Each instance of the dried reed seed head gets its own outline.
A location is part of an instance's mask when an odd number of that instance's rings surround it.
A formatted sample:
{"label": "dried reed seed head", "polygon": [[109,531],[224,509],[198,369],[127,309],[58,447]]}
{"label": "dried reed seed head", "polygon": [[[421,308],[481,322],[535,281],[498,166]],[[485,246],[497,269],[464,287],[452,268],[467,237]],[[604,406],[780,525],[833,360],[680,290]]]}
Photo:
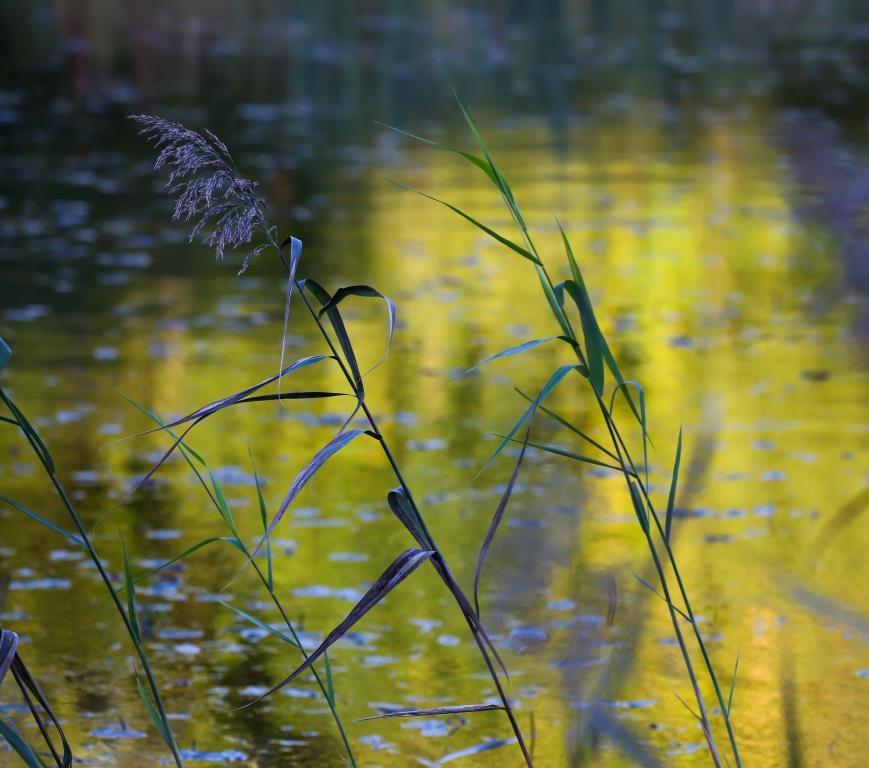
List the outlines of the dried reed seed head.
{"label": "dried reed seed head", "polygon": [[[196,221],[189,237],[191,241],[201,236],[204,243],[214,248],[218,259],[222,258],[225,250],[249,244],[258,230],[269,240],[273,239],[273,229],[268,226],[262,202],[255,195],[257,182],[240,177],[226,145],[212,131],[196,132],[179,123],[150,115],[133,115],[129,117],[142,126],[140,133],[160,151],[154,165],[155,170],[167,169],[169,173],[166,187],[176,200],[172,220]],[[244,272],[253,260],[269,243],[261,243],[245,256],[240,272]]]}

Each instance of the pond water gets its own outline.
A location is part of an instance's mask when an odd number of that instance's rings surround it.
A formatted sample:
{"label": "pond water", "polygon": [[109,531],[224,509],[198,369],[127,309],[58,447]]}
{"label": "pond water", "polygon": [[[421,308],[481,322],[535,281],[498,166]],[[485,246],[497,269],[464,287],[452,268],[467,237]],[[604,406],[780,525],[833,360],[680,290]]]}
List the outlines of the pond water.
{"label": "pond water", "polygon": [[[122,540],[141,571],[226,529],[184,463],[176,457],[132,497],[127,492],[168,445],[165,436],[131,437],[151,426],[124,394],[169,418],[264,379],[279,365],[286,280],[266,255],[238,277],[239,253],[219,262],[170,218],[171,206],[126,113],[152,111],[221,133],[245,175],[258,179],[278,229],[305,241],[300,271],[330,287],[369,282],[396,301],[399,325],[387,360],[366,377],[367,399],[460,582],[470,590],[479,547],[513,464],[514,452],[477,471],[526,404],[513,390],[535,391],[567,357],[551,344],[458,377],[487,354],[556,332],[529,264],[446,210],[390,182],[424,189],[512,236],[510,220],[484,176],[463,161],[371,124],[375,119],[471,149],[431,56],[413,48],[437,39],[516,194],[552,273],[566,277],[555,214],[569,232],[602,324],[625,373],[644,384],[649,411],[651,487],[664,505],[679,426],[685,439],[674,544],[716,667],[727,682],[739,657],[732,715],[748,766],[863,766],[869,672],[866,584],[867,315],[865,115],[796,110],[778,70],[743,51],[747,65],[735,75],[683,61],[637,83],[612,61],[591,94],[558,63],[585,43],[539,44],[560,25],[556,14],[516,20],[482,13],[345,13],[333,30],[325,10],[310,7],[291,20],[269,6],[260,20],[161,4],[104,20],[10,3],[3,19],[24,38],[6,51],[0,114],[0,334],[15,352],[0,381],[36,425],[111,571],[120,573]],[[593,754],[585,716],[596,705],[670,766],[707,765],[701,730],[677,697],[691,698],[665,606],[634,577],[652,580],[646,548],[619,476],[531,449],[483,575],[481,614],[511,673],[510,692],[541,766],[634,764],[606,738]],[[319,690],[305,677],[252,708],[238,709],[296,666],[299,656],[219,604],[222,599],[277,627],[280,618],[236,552],[218,543],[145,583],[138,591],[142,626],[180,745],[192,764],[342,766],[341,743]],[[6,507],[0,509],[0,625],[22,635],[22,655],[62,718],[80,765],[152,766],[168,757],[137,696],[130,644],[89,561],[63,540]],[[511,733],[498,711],[420,720],[358,721],[386,707],[420,707],[488,702],[495,694],[461,616],[431,568],[420,568],[330,652],[338,704],[361,765],[518,765],[515,745],[481,750]],[[411,541],[385,503],[395,481],[376,442],[364,438],[333,457],[297,500],[273,535],[276,591],[311,649]],[[339,398],[230,408],[198,426],[189,440],[215,470],[246,540],[255,541],[261,527],[250,452],[272,513],[303,465],[338,429],[352,407]],[[0,492],[69,527],[24,440],[7,426],[0,433]],[[387,320],[380,304],[349,299],[344,313],[364,368],[376,364],[385,349]],[[601,438],[594,404],[578,381],[554,392],[550,405]],[[285,340],[289,359],[326,351],[310,320],[295,304]],[[344,392],[339,372],[322,364],[294,374],[293,387]],[[38,743],[13,685],[0,689],[0,714]],[[535,440],[581,449],[542,415],[534,424]],[[275,46],[298,44],[274,72]],[[622,39],[597,31],[610,50]],[[0,749],[0,766],[18,764]]]}

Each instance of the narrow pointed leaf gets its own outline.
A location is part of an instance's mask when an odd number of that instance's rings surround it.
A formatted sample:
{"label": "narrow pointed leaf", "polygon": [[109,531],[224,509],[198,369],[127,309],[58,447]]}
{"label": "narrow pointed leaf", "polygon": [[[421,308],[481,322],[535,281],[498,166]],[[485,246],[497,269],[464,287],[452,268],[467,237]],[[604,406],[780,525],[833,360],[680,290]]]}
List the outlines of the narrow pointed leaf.
{"label": "narrow pointed leaf", "polygon": [[376,123],[399,134],[431,146],[460,155],[485,173],[490,180],[497,185],[498,183],[497,178],[490,164],[484,159],[473,154],[417,135],[390,125],[382,123]]}
{"label": "narrow pointed leaf", "polygon": [[127,594],[127,601],[128,617],[134,642],[140,646],[142,641],[140,627],[138,620],[136,606],[134,582],[128,559],[127,551],[125,542],[122,539],[122,557],[124,581]]}
{"label": "narrow pointed leaf", "polygon": [[440,199],[421,191],[397,182],[392,182],[400,187],[416,193],[428,199],[438,203],[451,210],[503,245],[536,264],[540,263],[537,257],[527,249],[506,238],[472,217],[457,207]]}
{"label": "narrow pointed leaf", "polygon": [[[586,456],[576,453],[557,445],[545,444],[541,444],[533,442],[528,442],[528,446],[541,450],[545,452],[571,459],[577,461],[615,470],[621,472],[622,468],[616,465],[607,463],[594,458]],[[510,442],[519,443],[523,442],[513,438]],[[629,469],[628,473],[633,476],[635,474]]]}
{"label": "narrow pointed leaf", "polygon": [[497,531],[498,527],[505,512],[515,486],[519,471],[526,452],[530,435],[530,428],[525,434],[521,450],[506,487],[502,495],[480,549],[478,556],[473,589],[474,606],[477,616],[480,617],[479,596],[478,591],[482,571],[486,555]]}
{"label": "narrow pointed leaf", "polygon": [[0,398],[2,398],[17,422],[19,427],[24,433],[33,447],[45,469],[52,477],[55,473],[55,466],[52,458],[47,448],[41,439],[38,433],[11,399],[7,395],[0,387]]}
{"label": "narrow pointed leaf", "polygon": [[211,481],[217,506],[222,518],[230,531],[237,540],[239,538],[238,533],[232,513],[217,477],[209,470],[207,471]]}
{"label": "narrow pointed leaf", "polygon": [[[254,476],[258,503],[263,530],[264,536],[268,529],[268,518],[266,506],[262,490],[262,484],[257,472],[252,452],[249,446],[249,455]],[[270,540],[266,540],[266,546],[267,568],[267,579],[268,589],[272,592],[274,587],[273,576],[273,568],[271,546]]]}
{"label": "narrow pointed leaf", "polygon": [[9,346],[1,336],[0,339],[0,371],[6,365],[11,357],[12,352]]}
{"label": "narrow pointed leaf", "polygon": [[354,285],[346,287],[339,288],[328,302],[319,311],[320,317],[335,307],[344,299],[349,296],[356,296],[368,298],[381,298],[386,305],[388,316],[388,335],[386,349],[383,360],[388,355],[394,335],[396,324],[396,305],[391,299],[369,285]]}
{"label": "narrow pointed leaf", "polygon": [[642,497],[637,487],[636,483],[632,480],[630,483],[630,493],[633,506],[636,514],[644,533],[649,534],[649,525],[648,514]]}
{"label": "narrow pointed leaf", "polygon": [[282,688],[311,666],[332,645],[347,633],[360,619],[405,579],[434,554],[432,550],[409,549],[397,557],[338,626],[330,632],[321,644],[294,671],[264,694],[246,706],[254,703]]}
{"label": "narrow pointed leaf", "polygon": [[402,709],[386,711],[376,715],[360,718],[358,722],[381,719],[413,717],[425,717],[468,714],[468,713],[504,710],[503,706],[499,704],[472,704],[470,705],[461,705],[437,707],[424,709]]}
{"label": "narrow pointed leaf", "polygon": [[80,537],[57,525],[12,499],[8,497],[0,495],[0,503],[6,503],[47,528],[58,534],[77,546],[84,546],[84,543]]}
{"label": "narrow pointed leaf", "polygon": [[[598,343],[605,362],[616,382],[621,387],[625,384],[625,380],[609,347],[598,325]],[[577,286],[587,295],[583,278],[565,231],[560,222],[556,219],[561,233],[573,279]],[[623,393],[630,408],[637,421],[641,421],[640,416],[628,390],[624,388]]]}
{"label": "narrow pointed leaf", "polygon": [[133,582],[138,583],[151,576],[161,571],[175,563],[184,560],[197,551],[213,543],[222,542],[232,546],[243,554],[247,554],[245,548],[238,538],[234,536],[232,537],[208,537],[192,545],[179,554],[169,559],[164,562],[141,573],[134,577]]}
{"label": "narrow pointed leaf", "polygon": [[298,643],[292,638],[246,612],[225,601],[220,601],[221,605],[229,609],[248,622],[256,626],[289,645],[296,648],[300,647]]}
{"label": "narrow pointed leaf", "polygon": [[45,768],[45,764],[41,760],[33,749],[15,729],[12,725],[0,719],[0,734],[9,744],[12,749],[22,760],[28,768]]}
{"label": "narrow pointed leaf", "polygon": [[604,359],[602,345],[602,336],[598,327],[587,291],[572,280],[567,280],[564,285],[565,291],[571,296],[579,311],[585,345],[586,360],[589,371],[589,378],[595,391],[601,397],[603,393],[604,377]]}
{"label": "narrow pointed leaf", "polygon": [[[338,307],[334,306],[327,310],[326,314],[341,347],[346,362],[350,369],[351,374],[360,402],[364,399],[364,387],[362,374],[347,330]],[[324,308],[332,300],[332,296],[315,280],[309,278],[298,282],[301,290],[308,290],[319,302]]]}
{"label": "narrow pointed leaf", "polygon": [[[538,409],[555,420],[587,442],[597,448],[615,461],[618,461],[618,457],[600,443],[572,424],[567,419],[543,405],[538,405]],[[534,399],[531,396],[517,388],[517,393],[530,402]]]}
{"label": "narrow pointed leaf", "polygon": [[513,438],[518,431],[534,413],[536,409],[548,396],[558,384],[570,371],[575,369],[576,365],[564,365],[554,371],[520,418],[503,438],[493,453],[484,464],[480,471],[485,469]]}
{"label": "narrow pointed leaf", "polygon": [[727,714],[729,718],[732,713],[732,707],[738,670],[739,658],[739,654],[737,654],[733,671],[727,706]]}
{"label": "narrow pointed leaf", "polygon": [[[279,256],[286,266],[288,277],[287,282],[285,306],[282,332],[278,381],[279,391],[282,382],[288,331],[292,297],[295,284],[295,279],[302,251],[302,241],[290,235],[279,245]],[[288,244],[290,248],[290,262],[288,266],[282,253]],[[247,267],[243,265],[242,272]]]}
{"label": "narrow pointed leaf", "polygon": [[138,694],[158,732],[163,740],[171,749],[174,745],[174,741],[171,736],[166,724],[160,716],[138,674],[136,674],[136,678]]}
{"label": "narrow pointed leaf", "polygon": [[[145,435],[162,430],[166,430],[209,415],[239,402],[280,378],[319,362],[332,358],[327,355],[312,355],[297,360],[277,373],[251,386],[202,406],[182,417],[167,423],[159,427],[139,434]],[[143,412],[144,408],[134,401],[124,397]]]}
{"label": "narrow pointed leaf", "polygon": [[306,485],[325,463],[331,457],[360,435],[365,434],[365,430],[351,429],[338,434],[323,447],[317,453],[295,478],[264,534],[251,555],[251,559],[257,556],[263,545],[283,517],[287,510]]}
{"label": "narrow pointed leaf", "polygon": [[530,340],[518,345],[509,348],[487,357],[465,371],[463,375],[466,375],[479,368],[493,361],[519,354],[556,339],[563,338],[558,336],[551,336],[542,338]]}
{"label": "narrow pointed leaf", "polygon": [[671,530],[675,507],[676,494],[682,447],[682,430],[680,426],[678,438],[673,471],[666,512],[665,525],[665,542],[669,543],[671,534]]}
{"label": "narrow pointed leaf", "polygon": [[324,660],[326,683],[325,695],[329,703],[334,707],[335,705],[335,699],[334,682],[331,664],[328,651],[324,651]]}

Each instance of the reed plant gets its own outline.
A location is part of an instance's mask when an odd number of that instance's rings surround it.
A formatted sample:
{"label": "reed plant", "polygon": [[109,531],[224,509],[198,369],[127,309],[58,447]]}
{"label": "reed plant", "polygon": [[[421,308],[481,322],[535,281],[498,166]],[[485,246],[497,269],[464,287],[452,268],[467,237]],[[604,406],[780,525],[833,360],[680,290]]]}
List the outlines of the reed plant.
{"label": "reed plant", "polygon": [[[90,556],[130,637],[138,663],[136,678],[140,697],[178,767],[183,763],[146,651],[136,605],[136,583],[212,544],[227,544],[240,554],[239,573],[249,568],[283,619],[280,629],[227,602],[222,603],[241,619],[259,627],[302,658],[249,707],[304,674],[311,674],[329,707],[349,764],[358,765],[339,711],[328,652],[348,631],[405,579],[426,563],[433,567],[467,625],[498,698],[498,703],[471,703],[433,708],[391,710],[374,717],[419,717],[502,710],[526,766],[534,761],[505,686],[507,670],[481,618],[479,591],[487,553],[500,527],[529,445],[573,461],[612,468],[621,475],[659,583],[697,706],[697,715],[714,766],[726,764],[717,744],[713,718],[702,691],[695,654],[699,653],[736,766],[742,765],[731,717],[734,679],[727,697],[713,665],[672,546],[672,532],[681,450],[679,434],[668,497],[660,506],[651,496],[648,477],[648,438],[645,391],[638,382],[624,378],[597,319],[583,276],[567,235],[559,223],[569,277],[557,283],[550,275],[512,191],[464,106],[458,102],[480,154],[451,148],[399,130],[401,134],[456,153],[483,172],[499,193],[520,235],[518,240],[502,235],[448,202],[420,193],[442,204],[528,262],[537,278],[557,332],[551,337],[535,339],[490,356],[480,364],[528,352],[545,343],[561,344],[573,359],[553,370],[535,396],[523,395],[528,403],[520,417],[499,441],[487,464],[514,442],[522,447],[478,553],[472,596],[458,583],[367,400],[365,381],[351,337],[341,313],[342,303],[355,298],[383,301],[388,319],[387,353],[396,327],[396,305],[371,285],[357,284],[329,290],[313,279],[300,277],[302,242],[294,236],[281,234],[271,222],[256,183],[241,176],[226,145],[214,133],[190,130],[179,123],[148,115],[132,116],[158,151],[156,170],[168,170],[168,189],[175,199],[174,219],[192,223],[191,239],[201,239],[222,257],[227,249],[246,248],[240,272],[245,272],[262,254],[271,254],[285,273],[287,282],[279,370],[256,383],[192,410],[184,416],[167,422],[145,405],[129,400],[155,425],[150,431],[168,435],[171,444],[135,487],[149,480],[176,452],[186,461],[225,529],[226,535],[204,538],[157,567],[137,574],[130,569],[126,546],[122,545],[123,582],[118,584],[110,575],[58,476],[52,456],[37,432],[2,387],[0,397],[9,413],[0,420],[19,429],[35,453],[75,529],[72,533],[10,498],[0,499],[84,549]],[[299,495],[327,462],[355,440],[374,440],[398,485],[386,494],[385,502],[415,544],[397,555],[348,614],[315,649],[306,649],[275,589],[271,537]],[[230,408],[263,403],[345,397],[351,404],[342,425],[300,470],[275,508],[269,511],[255,466],[253,471],[261,534],[252,548],[242,540],[233,511],[214,472],[189,442],[191,432],[202,422]],[[556,387],[569,380],[585,383],[607,437],[596,439],[544,404]],[[300,303],[323,343],[322,351],[288,363],[284,358],[287,324],[293,299]],[[531,422],[542,411],[589,446],[588,455],[531,440]],[[342,392],[284,389],[297,371],[316,365],[336,366],[347,386]],[[615,406],[619,398],[640,428],[642,460],[627,443]]]}
{"label": "reed plant", "polygon": [[[639,382],[625,379],[598,321],[578,262],[562,224],[556,219],[570,277],[556,283],[534,241],[510,184],[495,162],[469,112],[457,95],[453,94],[479,153],[470,153],[392,127],[402,135],[463,157],[485,175],[499,194],[519,234],[518,242],[488,227],[457,206],[418,190],[413,191],[441,204],[528,262],[535,274],[558,334],[534,339],[489,356],[481,364],[527,352],[547,342],[562,344],[574,361],[555,368],[534,398],[519,392],[530,404],[499,442],[486,464],[517,440],[519,432],[541,410],[594,450],[590,456],[554,446],[531,442],[526,431],[519,463],[527,445],[572,461],[616,469],[624,480],[627,498],[634,511],[659,583],[660,594],[666,605],[698,711],[689,709],[699,722],[711,760],[719,768],[726,764],[713,731],[713,720],[703,694],[693,654],[689,648],[684,626],[693,638],[707,680],[713,690],[718,713],[727,735],[729,751],[737,768],[743,766],[731,717],[738,658],[735,662],[728,695],[713,664],[671,543],[682,443],[681,429],[678,436],[668,495],[663,505],[657,505],[651,496],[648,475],[648,453],[651,442],[648,434],[645,391]],[[542,404],[563,380],[583,381],[605,428],[609,444],[605,445]],[[614,407],[620,397],[640,427],[642,460],[638,462],[625,439]]]}

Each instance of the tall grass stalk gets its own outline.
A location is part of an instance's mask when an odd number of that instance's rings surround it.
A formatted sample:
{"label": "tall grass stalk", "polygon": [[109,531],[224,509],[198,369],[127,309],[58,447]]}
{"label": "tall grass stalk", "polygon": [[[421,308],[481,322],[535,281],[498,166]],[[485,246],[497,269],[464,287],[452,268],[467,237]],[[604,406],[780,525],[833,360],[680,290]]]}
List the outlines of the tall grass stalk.
{"label": "tall grass stalk", "polygon": [[[688,622],[697,645],[727,733],[730,750],[737,768],[742,765],[731,717],[730,696],[726,701],[723,689],[711,660],[670,542],[681,446],[680,435],[665,518],[663,522],[648,491],[648,458],[649,439],[646,427],[645,392],[638,383],[624,380],[598,323],[579,267],[564,229],[558,222],[571,279],[555,284],[535,244],[509,184],[495,163],[468,111],[456,95],[457,102],[480,153],[476,155],[431,141],[397,129],[401,134],[462,156],[485,174],[498,191],[521,236],[520,244],[491,229],[454,205],[420,192],[424,196],[445,206],[514,252],[531,262],[549,308],[562,335],[532,341],[487,358],[486,362],[511,354],[519,354],[550,340],[559,340],[569,347],[577,362],[572,366],[563,366],[555,372],[519,420],[499,444],[489,461],[499,454],[523,425],[533,417],[543,401],[567,374],[576,372],[588,383],[611,443],[609,450],[565,420],[559,418],[562,424],[614,461],[624,480],[629,499],[635,511],[657,575],[686,671],[698,708],[697,714],[711,759],[718,768],[724,765],[713,731],[712,724],[681,622]],[[638,468],[614,417],[614,402],[620,394],[641,427],[643,457],[642,472]],[[577,461],[600,465],[600,460],[539,446]],[[610,405],[603,398],[607,370],[615,384]],[[581,334],[576,331],[567,311],[570,303],[574,304],[580,322]],[[681,608],[673,601],[671,582],[665,571],[666,566],[671,570],[681,602]],[[658,553],[659,546],[665,552],[664,558]],[[636,392],[639,409],[631,392]]]}
{"label": "tall grass stalk", "polygon": [[[389,341],[395,328],[394,303],[367,284],[344,287],[331,294],[313,280],[297,278],[302,243],[292,236],[280,241],[277,228],[268,221],[264,202],[255,195],[256,184],[241,177],[225,144],[209,132],[199,133],[158,117],[138,115],[133,117],[142,127],[142,131],[160,151],[155,167],[169,169],[168,189],[176,198],[174,218],[196,221],[190,238],[201,237],[222,256],[224,247],[250,246],[241,268],[243,273],[262,252],[272,251],[286,270],[288,283],[285,316],[288,320],[291,297],[297,293],[328,349],[329,355],[304,358],[285,368],[283,339],[279,373],[263,382],[202,407],[163,428],[187,425],[148,477],[181,445],[187,433],[209,415],[244,402],[332,396],[338,393],[282,392],[283,380],[299,367],[326,359],[336,363],[357,403],[338,433],[307,464],[294,481],[254,550],[246,553],[246,565],[252,564],[265,546],[267,554],[270,535],[302,489],[326,461],[357,437],[366,436],[377,442],[399,485],[388,497],[389,506],[420,547],[400,554],[348,615],[302,663],[264,695],[275,692],[306,670],[313,670],[315,662],[366,613],[420,565],[429,560],[457,603],[483,660],[527,766],[534,763],[495,664],[505,668],[477,613],[453,576],[445,556],[435,540],[388,443],[366,401],[364,378],[338,305],[349,296],[384,299],[389,311]],[[277,380],[279,389],[276,395],[253,396],[258,389]],[[403,715],[445,714],[451,707],[434,710],[407,710]],[[462,712],[490,710],[492,705],[461,705]],[[348,428],[360,413],[365,423],[363,429]],[[329,699],[330,684],[323,693]]]}
{"label": "tall grass stalk", "polygon": [[[128,592],[128,609],[124,608],[120,595],[97,552],[84,524],[56,473],[55,464],[46,446],[29,421],[1,386],[0,396],[11,417],[3,420],[13,424],[21,430],[41,464],[55,493],[65,509],[77,533],[73,535],[65,532],[66,537],[85,549],[99,574],[129,636],[146,679],[148,692],[139,684],[140,695],[161,736],[170,750],[176,766],[183,768],[183,762],[144,646],[135,612],[135,603],[132,595]],[[59,533],[59,528],[16,502],[15,507],[37,521]],[[125,559],[125,573],[129,571]]]}

